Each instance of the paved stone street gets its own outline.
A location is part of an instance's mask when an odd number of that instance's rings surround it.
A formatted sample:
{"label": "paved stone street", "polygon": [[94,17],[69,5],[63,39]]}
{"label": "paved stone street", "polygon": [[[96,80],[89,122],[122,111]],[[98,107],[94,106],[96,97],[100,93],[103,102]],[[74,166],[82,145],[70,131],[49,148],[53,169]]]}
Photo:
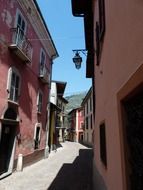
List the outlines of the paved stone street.
{"label": "paved stone street", "polygon": [[56,153],[52,152],[49,157],[49,158],[41,160],[35,164],[32,165],[25,168],[24,168],[22,172],[16,172],[6,178],[1,180],[0,183],[0,190],[92,190],[91,184],[92,174],[92,150],[78,143],[70,142],[66,142],[64,143],[63,143],[61,148],[58,148]]}

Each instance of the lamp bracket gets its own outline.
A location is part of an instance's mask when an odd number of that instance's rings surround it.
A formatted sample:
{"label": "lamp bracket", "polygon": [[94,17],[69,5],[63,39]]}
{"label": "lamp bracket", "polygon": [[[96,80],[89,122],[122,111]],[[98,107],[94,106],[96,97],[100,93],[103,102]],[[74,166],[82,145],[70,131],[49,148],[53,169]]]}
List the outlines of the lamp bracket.
{"label": "lamp bracket", "polygon": [[87,50],[85,49],[76,49],[71,51],[78,53],[81,52],[86,56],[87,56]]}

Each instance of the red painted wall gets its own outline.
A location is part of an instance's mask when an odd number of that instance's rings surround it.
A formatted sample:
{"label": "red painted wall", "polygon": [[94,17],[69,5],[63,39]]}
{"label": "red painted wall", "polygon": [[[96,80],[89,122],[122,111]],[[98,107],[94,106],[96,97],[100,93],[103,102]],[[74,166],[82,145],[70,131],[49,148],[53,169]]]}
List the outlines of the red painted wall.
{"label": "red painted wall", "polygon": [[81,124],[84,120],[82,113],[82,109],[79,109],[78,112],[78,130],[81,130],[80,126],[81,128]]}
{"label": "red painted wall", "polygon": [[[36,122],[42,122],[42,127],[41,136],[40,149],[44,149],[45,145],[45,141],[46,135],[45,137],[46,114],[46,109],[49,95],[49,91],[48,86],[44,84],[39,80],[38,75],[39,71],[40,49],[42,46],[40,40],[31,40],[34,39],[38,39],[38,38],[28,19],[28,15],[23,12],[17,1],[7,1],[1,0],[0,13],[1,11],[0,18],[0,24],[1,22],[0,31],[0,74],[1,78],[0,87],[0,118],[7,106],[7,100],[8,94],[6,89],[8,69],[12,66],[17,68],[21,76],[21,91],[19,99],[19,104],[18,111],[20,119],[19,128],[21,135],[21,142],[19,146],[17,141],[16,152],[15,158],[21,152],[24,156],[33,152],[34,151],[33,144],[34,130]],[[19,58],[8,50],[8,45],[12,38],[10,28],[14,27],[16,13],[17,7],[21,11],[27,22],[27,28],[26,35],[29,40],[30,38],[33,49],[32,64],[30,65],[23,64]],[[43,103],[42,114],[40,115],[37,114],[37,96],[39,88],[43,91]],[[46,54],[47,66],[51,72],[50,58]]]}

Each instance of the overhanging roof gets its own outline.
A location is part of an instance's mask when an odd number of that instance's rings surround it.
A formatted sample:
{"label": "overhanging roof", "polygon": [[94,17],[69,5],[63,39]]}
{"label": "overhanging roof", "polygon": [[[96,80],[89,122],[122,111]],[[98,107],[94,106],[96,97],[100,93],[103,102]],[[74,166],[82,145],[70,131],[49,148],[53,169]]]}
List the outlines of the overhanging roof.
{"label": "overhanging roof", "polygon": [[94,75],[94,53],[95,55],[94,46],[94,34],[93,19],[92,2],[92,0],[72,0],[72,12],[73,16],[80,17],[84,17],[84,22],[85,40],[86,48],[88,51],[86,63],[86,77],[88,78],[92,78]]}
{"label": "overhanging roof", "polygon": [[57,87],[57,95],[61,97],[63,96],[67,82],[58,81],[54,81],[54,80],[51,82],[55,82]]}
{"label": "overhanging roof", "polygon": [[50,102],[52,112],[53,111],[61,111],[61,108],[60,108],[56,105]]}
{"label": "overhanging roof", "polygon": [[72,12],[73,16],[82,17],[89,11],[92,9],[90,9],[92,0],[71,0],[72,4]]}

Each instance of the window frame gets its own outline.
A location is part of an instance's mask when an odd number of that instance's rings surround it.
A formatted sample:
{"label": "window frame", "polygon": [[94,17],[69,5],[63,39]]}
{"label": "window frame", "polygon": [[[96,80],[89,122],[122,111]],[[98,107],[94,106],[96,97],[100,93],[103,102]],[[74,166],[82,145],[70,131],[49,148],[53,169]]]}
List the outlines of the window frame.
{"label": "window frame", "polygon": [[92,123],[93,117],[91,113],[90,118],[90,128],[93,129],[93,121]]}
{"label": "window frame", "polygon": [[105,0],[98,0],[98,4],[99,16],[99,21],[96,22],[96,57],[97,61],[96,65],[98,66],[100,64],[100,60],[102,49],[104,37],[106,25],[105,27]]}
{"label": "window frame", "polygon": [[42,58],[42,54],[43,54],[45,59],[44,60],[42,72],[42,75],[44,75],[44,70],[46,66],[46,54],[43,48],[41,48],[40,53],[40,61],[39,65],[40,63],[39,68],[39,73],[41,76],[41,72]]}
{"label": "window frame", "polygon": [[[34,142],[34,150],[39,149],[41,137],[41,132],[42,124],[41,123],[37,123],[35,124],[34,133],[34,138],[33,136]],[[38,141],[37,143],[37,141],[36,137],[37,139],[37,130],[39,127]]]}
{"label": "window frame", "polygon": [[84,131],[84,122],[82,120],[80,123],[80,129],[83,129]]}
{"label": "window frame", "polygon": [[101,41],[103,37],[104,37],[105,29],[105,0],[98,0],[99,15],[99,30],[100,34],[99,37]]}
{"label": "window frame", "polygon": [[107,167],[107,156],[106,141],[106,127],[104,122],[100,124],[99,129],[100,143],[100,158],[106,169]]}
{"label": "window frame", "polygon": [[[37,111],[38,113],[42,113],[43,101],[43,93],[40,89],[38,92],[37,99]],[[40,94],[42,98],[42,99],[41,103],[40,101]]]}
{"label": "window frame", "polygon": [[16,11],[16,15],[15,20],[14,27],[17,28],[18,20],[18,15],[20,15],[22,19],[25,23],[25,27],[24,34],[25,35],[27,31],[27,22],[21,11],[18,9]]}
{"label": "window frame", "polygon": [[[8,94],[8,99],[13,102],[16,102],[17,103],[19,99],[21,88],[21,77],[19,71],[14,67],[10,67],[8,71],[7,82],[7,87],[6,87]],[[14,94],[12,99],[11,97],[12,89],[12,76],[13,74],[17,75],[15,76],[19,78],[18,87],[17,94],[17,98],[15,94],[16,86],[16,82],[15,80],[15,85],[13,85],[14,87],[13,86],[14,90]]]}
{"label": "window frame", "polygon": [[86,120],[86,127],[87,131],[89,126],[88,125],[88,119],[89,121],[88,115],[85,120]]}

